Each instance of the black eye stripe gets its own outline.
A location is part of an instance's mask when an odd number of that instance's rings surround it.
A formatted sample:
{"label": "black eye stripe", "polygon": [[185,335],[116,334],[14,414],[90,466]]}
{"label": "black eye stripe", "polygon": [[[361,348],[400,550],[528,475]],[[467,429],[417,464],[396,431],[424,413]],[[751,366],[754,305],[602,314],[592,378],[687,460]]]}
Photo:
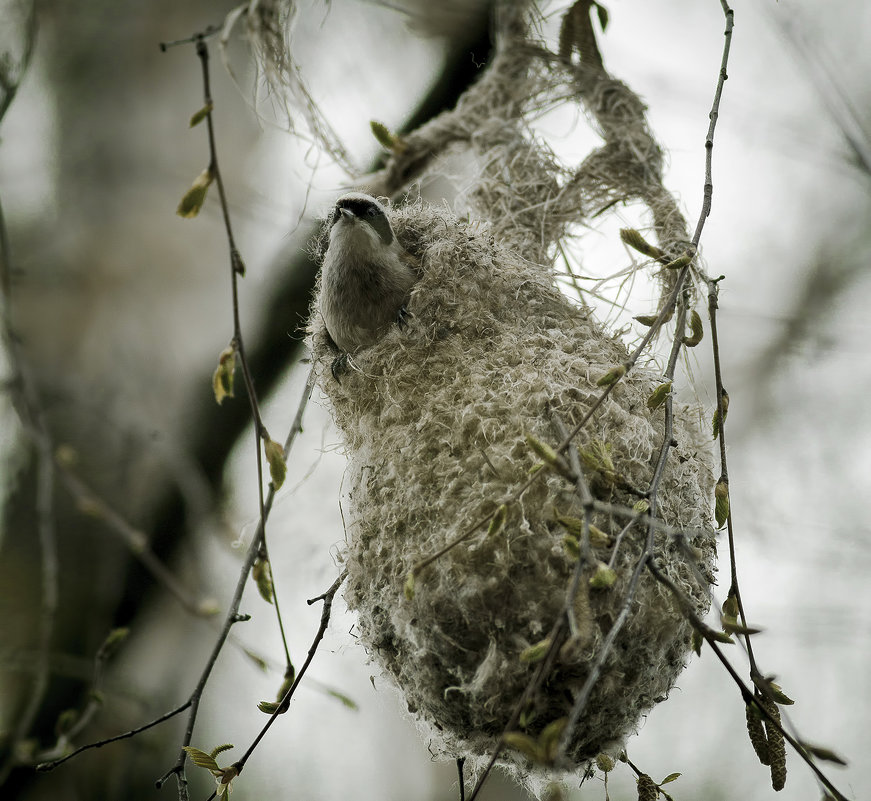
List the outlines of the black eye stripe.
{"label": "black eye stripe", "polygon": [[357,217],[366,221],[376,232],[385,245],[391,244],[394,238],[390,224],[383,210],[380,206],[365,198],[347,197],[338,199],[333,217],[333,223],[337,220],[340,214],[339,209],[346,209]]}
{"label": "black eye stripe", "polygon": [[383,216],[383,211],[376,206],[370,201],[364,199],[350,198],[339,199],[337,204],[337,208],[344,208],[350,211],[357,217],[364,217],[373,212],[379,216]]}

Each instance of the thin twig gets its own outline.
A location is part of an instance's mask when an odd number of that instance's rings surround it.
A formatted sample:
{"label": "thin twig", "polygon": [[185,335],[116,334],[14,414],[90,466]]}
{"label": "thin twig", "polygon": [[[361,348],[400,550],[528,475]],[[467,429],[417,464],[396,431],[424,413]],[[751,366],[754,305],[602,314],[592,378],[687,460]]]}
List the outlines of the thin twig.
{"label": "thin twig", "polygon": [[189,699],[180,706],[138,727],[117,735],[81,746],[63,757],[52,761],[39,764],[36,769],[41,772],[51,771],[67,761],[86,751],[100,748],[111,743],[131,738],[160,724],[174,717],[190,707],[192,701]]}
{"label": "thin twig", "polygon": [[0,305],[0,323],[17,390],[13,395],[14,403],[24,430],[30,437],[36,453],[36,505],[37,539],[39,544],[41,585],[37,656],[33,672],[33,684],[26,704],[12,731],[7,757],[0,766],[0,785],[4,782],[15,765],[15,745],[27,736],[36,718],[46,694],[50,676],[50,654],[58,603],[59,569],[54,514],[54,496],[53,445],[36,384],[14,332],[11,311],[12,260],[11,247],[2,207],[0,202],[0,284],[4,288]]}
{"label": "thin twig", "polygon": [[309,649],[305,660],[295,677],[294,681],[281,699],[277,707],[241,758],[234,765],[240,772],[269,729],[280,715],[287,711],[290,701],[303,678],[316,653],[330,621],[332,604],[336,593],[347,576],[347,570],[343,570],[327,591],[316,597],[306,602],[310,605],[323,600],[322,614],[319,627]]}
{"label": "thin twig", "polygon": [[[259,551],[258,545],[263,533],[259,525],[248,551],[228,614],[220,633],[218,642],[213,650],[205,670],[192,695],[180,706],[139,727],[100,741],[84,745],[62,758],[39,766],[39,770],[47,771],[52,769],[83,752],[134,736],[170,719],[191,707],[197,694],[202,692],[212,667],[232,625],[240,621],[238,610],[242,592],[246,586],[248,574]],[[289,453],[301,428],[302,418],[314,385],[313,370],[308,377],[292,424],[285,443],[285,456]],[[265,513],[267,518],[272,507],[275,493],[275,488],[271,487],[265,502]],[[174,771],[169,771],[161,780],[165,780]]]}
{"label": "thin twig", "polygon": [[846,797],[840,792],[818,767],[799,741],[783,727],[759,701],[754,692],[743,680],[725,656],[713,632],[699,617],[694,610],[692,602],[687,599],[681,590],[651,560],[647,563],[647,568],[654,578],[669,589],[681,605],[685,614],[693,626],[703,637],[739,689],[745,704],[754,706],[760,714],[766,718],[769,724],[777,729],[814,773],[817,778],[834,797],[838,801],[849,801]]}
{"label": "thin twig", "polygon": [[79,477],[55,458],[55,469],[62,483],[76,502],[83,513],[95,517],[105,523],[124,543],[133,555],[162,587],[179,602],[185,610],[198,617],[211,617],[217,610],[212,608],[207,598],[198,600],[190,595],[183,585],[163,563],[150,547],[147,536],[132,525],[121,515],[100,497]]}
{"label": "thin twig", "polygon": [[[589,420],[625,375],[629,373],[661,327],[672,315],[677,304],[678,310],[675,335],[670,355],[668,371],[673,376],[683,337],[686,311],[686,302],[677,303],[691,269],[691,261],[680,270],[672,290],[661,307],[656,319],[639,344],[623,364],[624,370],[601,394],[556,449],[558,453],[564,453]],[[628,616],[642,570],[649,564],[652,553],[655,528],[649,524],[645,546],[632,574],[623,605],[603,644],[584,685],[575,700],[560,742],[560,753],[564,752],[576,724],[588,701],[596,680],[619,632]],[[702,207],[692,241],[693,248],[697,249],[705,222],[710,213],[712,200],[712,150],[723,85],[727,77],[727,67],[733,20],[733,13],[725,0],[721,0],[727,23],[725,44],[705,143],[706,153],[705,183]],[[672,414],[672,401],[668,396],[666,406],[663,444],[651,481],[649,497],[651,519],[656,517],[656,494],[672,444],[671,430]],[[497,744],[486,768],[478,780],[470,799],[474,801],[494,766],[504,742],[504,735]],[[520,493],[546,471],[540,470],[527,480],[521,488]],[[529,694],[538,677],[538,672],[524,692],[524,698]],[[552,641],[548,654],[555,652],[556,642]],[[484,520],[466,535],[470,536],[482,524]],[[505,730],[514,725],[514,715]],[[562,615],[554,629],[563,621]]]}
{"label": "thin twig", "polygon": [[[273,504],[275,493],[274,485],[270,484],[268,498],[263,496],[263,476],[260,441],[267,434],[261,419],[252,379],[244,351],[239,312],[237,277],[245,271],[233,237],[226,197],[217,158],[212,117],[210,112],[206,116],[210,153],[210,169],[218,188],[230,252],[234,331],[234,344],[239,354],[254,420],[257,443],[257,464],[260,514],[257,529],[248,548],[228,611],[216,641],[190,697],[180,706],[144,725],[107,739],[80,747],[62,759],[42,765],[41,770],[50,770],[84,751],[134,736],[185,711],[190,710],[181,749],[176,764],[156,782],[160,788],[170,776],[176,775],[180,801],[187,801],[188,793],[184,767],[187,755],[183,747],[190,744],[202,694],[233,625],[248,618],[239,615],[239,607],[253,564],[264,549],[265,524]],[[285,459],[302,428],[301,421],[314,385],[314,376],[312,370],[309,375],[294,419],[284,445]],[[207,32],[182,41],[193,41],[202,64],[205,105],[211,107],[208,61],[208,52],[203,39]],[[282,638],[287,656],[287,648],[282,626]]]}

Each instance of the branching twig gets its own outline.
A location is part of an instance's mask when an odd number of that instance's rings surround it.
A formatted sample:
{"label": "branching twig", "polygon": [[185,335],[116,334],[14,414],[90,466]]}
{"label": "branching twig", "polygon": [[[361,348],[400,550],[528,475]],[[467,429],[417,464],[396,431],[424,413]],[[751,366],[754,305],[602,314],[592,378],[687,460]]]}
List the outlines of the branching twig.
{"label": "branching twig", "polygon": [[0,202],[0,284],[3,288],[0,304],[0,324],[13,374],[13,400],[25,433],[30,437],[36,454],[36,500],[37,538],[39,545],[41,583],[38,646],[37,657],[33,672],[33,685],[23,710],[12,731],[7,757],[0,766],[0,785],[15,765],[15,744],[27,736],[37,716],[48,688],[50,673],[50,651],[58,603],[58,575],[59,571],[54,514],[54,495],[53,444],[43,410],[37,387],[14,331],[11,313],[11,247]]}
{"label": "branching twig", "polygon": [[54,466],[60,480],[84,514],[90,515],[104,522],[124,543],[133,555],[162,587],[177,600],[185,610],[198,617],[212,617],[216,612],[215,602],[209,599],[197,599],[192,596],[157,556],[149,545],[147,536],[136,528],[99,496],[79,477],[56,457]]}
{"label": "branching twig", "polygon": [[[230,252],[231,277],[234,330],[233,344],[239,356],[254,421],[257,445],[257,465],[260,515],[257,529],[247,551],[227,614],[216,641],[192,693],[183,704],[144,725],[107,739],[80,747],[65,757],[40,766],[40,770],[50,770],[84,751],[135,736],[189,709],[189,715],[177,763],[156,782],[160,788],[171,775],[176,775],[181,801],[188,799],[187,781],[184,772],[186,757],[184,747],[190,744],[202,694],[233,625],[248,618],[239,614],[240,603],[254,562],[265,553],[265,524],[273,504],[276,489],[271,483],[267,498],[263,493],[263,474],[260,442],[269,437],[262,422],[250,370],[245,354],[240,324],[237,278],[244,273],[244,267],[233,237],[225,191],[217,158],[211,109],[212,105],[209,82],[208,53],[204,40],[207,32],[182,41],[195,41],[197,54],[202,63],[205,105],[209,110],[206,116],[210,154],[209,173],[217,184]],[[313,373],[310,372],[293,422],[284,445],[285,460],[301,428],[301,420],[314,384]],[[129,544],[137,544],[136,532],[123,525],[125,521],[113,518],[107,507],[101,510],[115,526],[123,529],[127,539],[133,538]],[[86,487],[69,475],[71,487],[77,495],[93,500]],[[290,661],[282,626],[282,633],[288,665]],[[325,593],[323,598],[327,607],[333,598]],[[294,687],[310,661],[310,657],[297,677]],[[320,631],[313,648],[317,645],[324,633]]]}
{"label": "branching twig", "polygon": [[[666,374],[669,379],[673,377],[683,338],[686,310],[686,303],[677,303],[691,269],[691,260],[680,271],[671,291],[652,325],[622,367],[573,429],[565,435],[556,450],[561,454],[571,447],[573,441],[617,384],[635,365],[663,324],[671,317],[676,306],[678,310],[675,333]],[[576,698],[561,737],[559,752],[563,753],[588,700],[606,659],[629,613],[642,571],[648,566],[652,555],[655,528],[649,524],[646,542],[629,582],[623,604],[590,669],[586,680]],[[710,117],[710,123],[705,143],[706,159],[704,197],[692,244],[694,251],[698,246],[705,221],[710,214],[712,198],[712,147],[722,90],[725,81],[733,19],[733,13],[726,2],[721,0],[727,24],[725,46]],[[649,487],[650,518],[656,518],[656,495],[673,442],[671,434],[672,404],[670,395],[666,401],[663,443]],[[516,712],[508,723],[470,797],[470,801],[474,801],[493,767],[504,744],[504,733],[511,730],[520,714]],[[536,692],[542,678],[540,669],[526,687],[518,707]],[[519,497],[544,471],[537,471],[511,498]],[[552,658],[559,646],[558,637],[553,638],[547,655]],[[558,634],[563,620],[561,615],[551,632]],[[464,533],[463,539],[475,532],[486,520]],[[585,502],[582,494],[586,516],[592,504]],[[572,587],[576,588],[577,582],[573,576]],[[455,540],[449,547],[459,543]],[[570,590],[569,599],[574,600]]]}
{"label": "branching twig", "polygon": [[785,729],[759,701],[754,692],[743,680],[725,656],[713,631],[697,615],[692,604],[670,578],[663,573],[652,560],[647,563],[647,568],[654,578],[668,588],[680,604],[686,616],[696,630],[700,633],[739,689],[745,704],[752,705],[769,724],[778,730],[810,768],[818,779],[837,801],[848,801],[818,767],[799,741]]}
{"label": "branching twig", "polygon": [[[241,773],[250,757],[278,717],[288,710],[290,701],[299,685],[314,657],[329,624],[333,600],[337,591],[347,576],[347,570],[343,570],[328,590],[318,596],[307,601],[310,606],[319,601],[323,601],[320,624],[304,661],[292,684],[287,690],[263,727],[241,758],[231,765],[237,775]],[[209,797],[208,801],[215,797],[217,793],[213,792]]]}
{"label": "branching twig", "polygon": [[343,570],[327,591],[318,596],[307,601],[310,606],[319,601],[323,601],[323,605],[320,624],[304,661],[291,685],[280,700],[278,706],[267,721],[257,736],[240,759],[234,764],[240,772],[260,742],[279,715],[287,711],[290,701],[295,693],[315,655],[328,626],[331,614],[332,604],[336,593],[347,576],[347,570]]}
{"label": "branching twig", "polygon": [[88,750],[96,749],[115,742],[131,738],[160,724],[174,717],[190,707],[192,702],[189,698],[183,704],[143,725],[117,735],[81,746],[63,757],[55,760],[37,765],[37,770],[43,772],[52,770],[69,760]]}

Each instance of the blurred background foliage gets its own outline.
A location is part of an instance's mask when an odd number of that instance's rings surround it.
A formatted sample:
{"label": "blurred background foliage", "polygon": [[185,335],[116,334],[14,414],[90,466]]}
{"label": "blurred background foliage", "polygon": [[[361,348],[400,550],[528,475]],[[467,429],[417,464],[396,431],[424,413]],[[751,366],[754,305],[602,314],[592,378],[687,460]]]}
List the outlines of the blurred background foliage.
{"label": "blurred background foliage", "polygon": [[[215,406],[209,376],[232,333],[226,247],[215,197],[193,223],[175,216],[176,203],[208,160],[204,131],[187,123],[202,101],[199,66],[189,45],[161,53],[157,45],[221,22],[234,3],[79,0],[39,2],[29,70],[14,71],[26,50],[30,2],[0,2],[4,76],[24,76],[0,128],[0,192],[11,248],[8,311],[51,432],[73,472],[146,538],[196,601],[226,602],[256,516],[253,444],[244,397]],[[871,701],[871,594],[864,579],[871,565],[866,505],[871,493],[869,246],[868,82],[871,11],[860,1],[796,2],[736,3],[735,41],[714,156],[714,210],[702,243],[710,274],[723,274],[720,323],[729,415],[731,489],[744,596],[752,621],[767,628],[758,639],[759,659],[797,701],[790,714],[805,738],[834,747],[852,762],[833,778],[856,799],[871,795],[871,782],[863,766]],[[245,265],[241,315],[267,425],[277,440],[290,426],[305,376],[300,332],[315,271],[305,252],[315,219],[349,179],[305,137],[286,134],[267,97],[252,110],[256,78],[246,45],[238,35],[228,47],[238,86],[220,66],[213,46],[213,88],[219,155]],[[104,707],[77,740],[80,744],[132,728],[180,704],[190,691],[216,635],[212,621],[185,613],[108,526],[56,486],[59,602],[52,639],[48,692],[27,737],[50,746],[60,713],[86,704],[96,650],[114,626],[132,630],[104,677]],[[295,50],[312,93],[362,172],[377,155],[370,118],[399,130],[448,107],[486,61],[489,47],[487,18],[453,3],[426,17],[426,5],[314,0],[300,4]],[[454,765],[434,765],[394,697],[353,644],[353,619],[339,607],[306,689],[265,741],[236,788],[239,797],[449,799],[457,797]],[[3,492],[0,544],[0,752],[5,799],[153,798],[155,779],[172,765],[181,735],[181,719],[80,757],[47,775],[14,764],[16,724],[31,698],[42,594],[36,521],[34,449],[13,410],[8,353],[4,353],[4,392],[0,399],[0,482]],[[608,69],[647,99],[654,129],[670,155],[669,180],[694,219],[701,200],[704,132],[719,60],[723,21],[718,2],[612,0],[610,29],[600,42]],[[679,798],[763,799],[774,796],[745,739],[742,704],[724,672],[703,652],[630,744],[631,759],[657,778],[681,771],[670,793]],[[343,535],[338,501],[343,465],[338,436],[316,401],[268,529],[273,568],[295,658],[303,657],[320,613],[303,602],[329,587]],[[245,746],[265,721],[255,703],[273,696],[281,680],[281,653],[271,610],[252,592],[242,607],[254,620],[237,628],[205,695],[193,744],[208,750],[224,741]],[[563,158],[577,158],[593,139],[575,115],[538,120],[536,128]],[[629,257],[594,230],[583,243],[584,269],[604,277],[624,267]],[[683,388],[712,410],[709,358],[700,355]],[[819,798],[809,772],[793,759],[784,799]],[[611,779],[611,798],[635,797],[628,771]],[[210,792],[211,778],[190,769],[195,798]],[[577,798],[605,798],[598,779],[577,792]],[[496,781],[484,798],[523,797]],[[432,198],[453,191],[436,180],[425,188]]]}

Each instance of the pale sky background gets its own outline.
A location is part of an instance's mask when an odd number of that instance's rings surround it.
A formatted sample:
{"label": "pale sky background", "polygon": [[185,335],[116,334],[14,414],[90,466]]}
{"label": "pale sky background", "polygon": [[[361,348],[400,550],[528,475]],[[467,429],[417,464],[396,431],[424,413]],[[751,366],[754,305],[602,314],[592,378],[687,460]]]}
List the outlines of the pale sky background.
{"label": "pale sky background", "polygon": [[[725,384],[732,398],[728,426],[731,493],[744,600],[750,619],[766,629],[756,640],[757,659],[797,702],[788,712],[804,739],[832,747],[850,761],[848,769],[824,766],[839,788],[852,799],[871,798],[871,779],[863,766],[871,748],[871,593],[865,578],[871,563],[871,527],[868,523],[871,372],[867,270],[772,372],[764,356],[788,319],[816,257],[868,259],[870,178],[849,166],[847,146],[820,98],[833,87],[813,84],[814,74],[787,41],[783,26],[794,26],[861,111],[869,107],[871,6],[852,1],[735,2],[736,26],[714,150],[714,203],[701,244],[710,275],[723,275],[719,320]],[[281,797],[323,801],[440,801],[457,798],[454,764],[434,765],[397,698],[353,639],[353,617],[337,602],[329,632],[290,714],[278,722],[249,763],[233,798]],[[721,53],[723,17],[717,0],[610,0],[611,25],[600,43],[608,69],[646,99],[653,130],[669,154],[668,180],[694,224],[702,197],[705,131]],[[369,3],[333,0],[329,11],[303,3],[298,55],[316,98],[362,168],[377,150],[367,128],[372,117],[397,127],[438,65],[439,43],[411,39],[397,15]],[[692,660],[669,700],[655,708],[628,745],[630,758],[657,780],[676,770],[684,775],[667,788],[676,799],[761,801],[775,796],[747,741],[741,696],[709,651]],[[304,603],[330,586],[343,537],[339,502],[344,465],[339,436],[315,395],[269,525],[273,570],[296,664],[301,663],[318,623],[321,608]],[[286,244],[311,179],[306,214],[323,212],[346,179],[301,142],[266,124],[239,161],[246,185],[236,221],[239,244],[250,273],[243,286],[243,323],[255,319],[273,257]],[[46,213],[53,194],[50,169],[15,180],[30,151],[51,142],[51,103],[39,86],[39,62],[4,125],[4,139],[17,142],[17,165],[0,147],[0,176],[10,187],[4,199],[8,216]],[[200,726],[218,742],[248,743],[264,722],[251,700],[272,699],[281,677],[260,675],[234,651],[226,651],[204,701]],[[256,514],[252,438],[239,446],[231,471],[233,525],[250,538]],[[282,440],[295,412],[306,370],[298,365],[263,407],[269,431]],[[280,647],[270,611],[252,593],[242,606],[255,617],[235,634],[281,663]],[[595,141],[572,116],[541,121],[559,155],[577,159]],[[205,546],[220,597],[235,583],[240,552],[224,540]],[[822,795],[808,770],[791,754],[784,800],[815,801]],[[706,337],[686,391],[712,410],[712,370]],[[212,359],[222,346],[206,325],[189,333],[190,358]],[[602,275],[620,269],[623,250],[601,242],[590,233],[590,259],[600,252]],[[190,297],[203,292],[201,314],[230,307],[224,285],[207,291],[191,280]],[[196,238],[218,220],[216,203],[204,215],[209,223],[172,221],[171,236]],[[612,774],[611,798],[634,798],[634,783],[625,768]],[[357,701],[360,711],[349,711],[317,687],[333,687]],[[593,779],[574,799],[604,799],[601,782]],[[224,94],[229,114],[248,114],[240,95]],[[167,176],[169,197],[196,173]],[[145,644],[124,654],[126,665],[148,659]],[[205,659],[210,634],[191,639]],[[721,561],[720,602],[728,579],[728,562]],[[213,81],[228,83],[216,61]],[[41,124],[44,138],[24,135]]]}

